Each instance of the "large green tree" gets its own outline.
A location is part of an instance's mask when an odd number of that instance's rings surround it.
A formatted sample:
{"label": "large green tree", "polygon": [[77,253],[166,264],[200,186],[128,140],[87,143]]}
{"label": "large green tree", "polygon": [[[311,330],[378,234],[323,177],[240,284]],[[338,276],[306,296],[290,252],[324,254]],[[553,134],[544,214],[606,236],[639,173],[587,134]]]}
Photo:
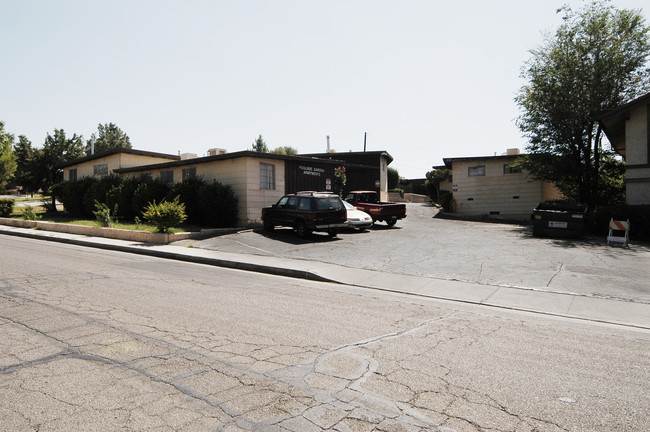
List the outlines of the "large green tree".
{"label": "large green tree", "polygon": [[259,135],[259,137],[253,142],[251,150],[254,151],[264,153],[269,153],[269,149],[261,135]]}
{"label": "large green tree", "polygon": [[647,63],[650,52],[649,30],[640,10],[618,10],[604,0],[591,2],[578,11],[565,7],[557,11],[563,14],[563,22],[554,34],[547,35],[542,46],[531,51],[531,58],[522,69],[522,77],[528,82],[520,90],[515,99],[523,113],[518,120],[518,126],[529,141],[526,154],[520,162],[535,178],[555,183],[564,195],[571,199],[592,205],[597,204],[603,164],[610,166],[611,152],[601,149],[602,132],[597,120],[600,115],[647,91],[650,87],[650,75]]}
{"label": "large green tree", "polygon": [[285,155],[289,155],[293,156],[298,154],[298,150],[290,146],[282,146],[276,148],[269,152],[273,154]]}
{"label": "large green tree", "polygon": [[15,181],[17,185],[22,187],[23,191],[27,193],[35,193],[39,188],[44,174],[40,163],[42,155],[40,150],[32,147],[32,143],[22,134],[14,146],[14,151],[17,161],[17,167],[15,175]]}
{"label": "large green tree", "polygon": [[92,153],[98,153],[109,150],[122,148],[131,149],[132,147],[130,139],[126,133],[113,123],[103,124],[99,124],[97,134],[93,133],[87,143],[86,148],[86,154],[89,155]]}
{"label": "large green tree", "polygon": [[[46,193],[50,192],[53,185],[63,180],[63,172],[59,165],[65,162],[79,158],[84,155],[84,142],[83,137],[75,134],[70,138],[67,138],[63,129],[54,129],[54,135],[47,134],[39,160],[39,168],[43,173],[40,186]],[[52,211],[56,211],[55,202],[55,197],[52,197]]]}
{"label": "large green tree", "polygon": [[13,178],[16,167],[16,158],[13,152],[14,135],[9,133],[4,130],[4,122],[0,121],[0,191],[4,191]]}

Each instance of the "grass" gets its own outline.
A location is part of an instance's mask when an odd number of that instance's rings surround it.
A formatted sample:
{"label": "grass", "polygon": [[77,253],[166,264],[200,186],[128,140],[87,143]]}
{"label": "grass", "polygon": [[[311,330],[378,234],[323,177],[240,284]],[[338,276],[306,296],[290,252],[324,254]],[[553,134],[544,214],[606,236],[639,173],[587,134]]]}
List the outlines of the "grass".
{"label": "grass", "polygon": [[[60,212],[54,213],[46,212],[43,206],[33,206],[35,213],[40,217],[40,221],[60,223],[96,227],[103,227],[97,220],[93,219],[74,218]],[[145,223],[136,224],[135,222],[128,221],[118,222],[110,228],[138,231],[151,232],[157,232],[156,226]],[[183,225],[179,227],[170,229],[170,233],[176,233],[192,231],[200,231],[200,227],[192,225]],[[21,218],[23,213],[22,208],[15,208],[12,217],[17,218]]]}

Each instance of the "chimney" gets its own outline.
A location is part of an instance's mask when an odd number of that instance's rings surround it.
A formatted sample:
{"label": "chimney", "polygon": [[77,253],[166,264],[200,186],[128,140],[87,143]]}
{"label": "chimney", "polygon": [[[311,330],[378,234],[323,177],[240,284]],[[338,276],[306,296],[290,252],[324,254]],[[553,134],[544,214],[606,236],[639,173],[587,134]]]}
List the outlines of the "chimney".
{"label": "chimney", "polygon": [[506,155],[510,156],[513,155],[519,155],[520,153],[520,149],[518,148],[510,148],[506,150]]}
{"label": "chimney", "polygon": [[328,135],[326,136],[327,144],[327,153],[330,153],[330,136]]}

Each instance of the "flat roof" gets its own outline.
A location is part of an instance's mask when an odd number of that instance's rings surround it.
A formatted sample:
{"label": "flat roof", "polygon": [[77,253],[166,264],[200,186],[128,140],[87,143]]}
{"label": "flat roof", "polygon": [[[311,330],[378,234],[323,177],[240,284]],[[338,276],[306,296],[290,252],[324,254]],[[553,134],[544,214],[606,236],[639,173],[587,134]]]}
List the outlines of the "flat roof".
{"label": "flat roof", "polygon": [[454,162],[479,161],[493,160],[506,159],[514,159],[518,157],[524,155],[520,153],[521,154],[509,155],[483,156],[465,157],[447,158],[443,158],[443,162],[447,168],[451,168],[451,164]]}
{"label": "flat roof", "polygon": [[188,159],[132,167],[115,169],[114,172],[119,173],[135,172],[139,171],[166,168],[180,166],[200,164],[215,161],[249,157],[280,160],[286,160],[310,162],[314,162],[330,164],[344,164],[345,162],[341,160],[334,160],[305,156],[282,155],[270,153],[265,153],[248,150],[211,156],[200,157]]}
{"label": "flat roof", "polygon": [[116,154],[123,153],[144,156],[163,158],[174,160],[178,160],[181,158],[179,156],[175,155],[153,152],[133,149],[123,148],[118,149],[113,149],[102,152],[97,153],[87,156],[69,161],[64,162],[59,165],[60,169],[61,168],[82,163],[96,159]]}

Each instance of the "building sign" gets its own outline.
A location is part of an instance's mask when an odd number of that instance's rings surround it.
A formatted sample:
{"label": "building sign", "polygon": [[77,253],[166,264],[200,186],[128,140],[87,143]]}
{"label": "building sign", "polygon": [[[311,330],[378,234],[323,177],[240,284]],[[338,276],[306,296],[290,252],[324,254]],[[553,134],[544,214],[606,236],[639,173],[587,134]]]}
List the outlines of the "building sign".
{"label": "building sign", "polygon": [[310,166],[301,165],[297,166],[303,175],[320,176],[326,172],[323,168],[318,168]]}
{"label": "building sign", "polygon": [[458,185],[454,184],[452,187],[452,192],[458,192]]}
{"label": "building sign", "polygon": [[330,178],[326,178],[326,185],[325,183],[326,190],[331,190],[332,188],[332,183]]}
{"label": "building sign", "polygon": [[375,183],[375,188],[380,188],[381,185],[380,180],[376,180]]}

